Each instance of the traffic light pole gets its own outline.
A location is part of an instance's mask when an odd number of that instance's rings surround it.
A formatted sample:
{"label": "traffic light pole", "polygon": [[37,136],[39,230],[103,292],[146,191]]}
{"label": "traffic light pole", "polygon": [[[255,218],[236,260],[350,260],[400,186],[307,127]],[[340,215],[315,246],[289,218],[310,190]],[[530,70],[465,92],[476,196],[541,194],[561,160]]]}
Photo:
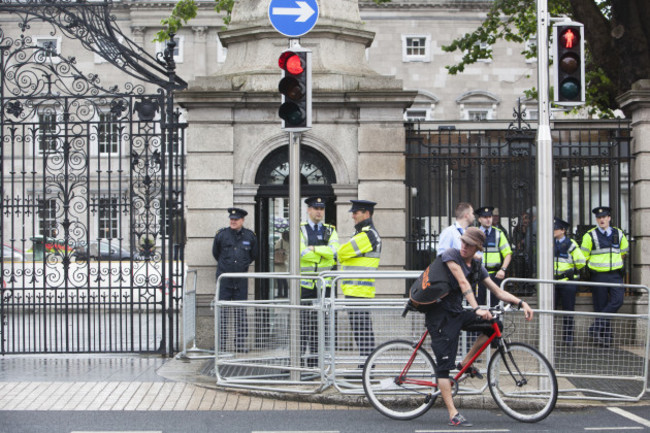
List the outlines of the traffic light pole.
{"label": "traffic light pole", "polygon": [[[537,17],[538,99],[539,120],[536,140],[537,146],[537,250],[537,260],[538,278],[544,280],[553,280],[553,214],[554,210],[553,199],[553,167],[552,140],[550,128],[549,85],[549,65],[548,32],[549,16],[547,6],[547,0],[537,0]],[[540,349],[549,359],[553,359],[553,327],[552,316],[546,314],[539,317],[540,327]],[[549,311],[553,309],[553,301],[554,287],[550,284],[540,284],[538,288],[538,297],[539,309]]]}
{"label": "traffic light pole", "polygon": [[[301,208],[300,199],[301,195],[300,188],[300,144],[301,132],[289,132],[289,166],[290,170],[289,179],[289,210],[290,238],[289,271],[290,275],[300,275],[300,212]],[[299,322],[300,310],[291,308],[290,313],[290,365],[300,367],[300,326]],[[300,305],[300,280],[291,278],[289,281],[290,304],[293,306]],[[300,381],[300,371],[291,370],[289,378],[293,381]]]}

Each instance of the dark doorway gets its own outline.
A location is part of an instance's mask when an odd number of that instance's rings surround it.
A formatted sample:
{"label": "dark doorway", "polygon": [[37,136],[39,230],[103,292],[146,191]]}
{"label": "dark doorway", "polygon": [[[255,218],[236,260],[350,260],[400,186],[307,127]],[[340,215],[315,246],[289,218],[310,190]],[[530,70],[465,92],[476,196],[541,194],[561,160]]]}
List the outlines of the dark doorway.
{"label": "dark doorway", "polygon": [[[289,191],[289,175],[288,146],[282,146],[269,154],[261,164],[256,177],[256,183],[260,185],[256,199],[256,218],[255,227],[259,242],[259,256],[256,261],[256,272],[283,272],[287,270],[287,263],[282,261],[275,251],[283,246],[283,235],[287,243],[289,209],[288,205]],[[330,163],[321,153],[310,147],[301,146],[301,198],[318,195],[326,199],[326,223],[336,224],[335,198],[332,186],[336,181],[334,171]],[[282,282],[265,280],[256,282],[255,299],[274,299],[287,297],[286,287]],[[301,215],[305,215],[306,206],[301,199]]]}

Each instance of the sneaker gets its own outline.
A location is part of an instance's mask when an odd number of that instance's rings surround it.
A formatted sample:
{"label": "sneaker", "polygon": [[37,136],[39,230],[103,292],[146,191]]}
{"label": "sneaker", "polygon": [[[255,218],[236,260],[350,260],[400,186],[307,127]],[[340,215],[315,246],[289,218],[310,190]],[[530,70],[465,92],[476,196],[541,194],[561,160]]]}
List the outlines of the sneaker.
{"label": "sneaker", "polygon": [[458,413],[453,417],[452,417],[447,425],[451,426],[472,427],[474,425],[466,419],[459,413]]}
{"label": "sneaker", "polygon": [[[483,376],[477,368],[473,365],[472,365],[466,370],[466,374],[469,374],[471,378],[474,378],[483,379]],[[463,367],[461,363],[457,363],[457,369],[460,371]]]}

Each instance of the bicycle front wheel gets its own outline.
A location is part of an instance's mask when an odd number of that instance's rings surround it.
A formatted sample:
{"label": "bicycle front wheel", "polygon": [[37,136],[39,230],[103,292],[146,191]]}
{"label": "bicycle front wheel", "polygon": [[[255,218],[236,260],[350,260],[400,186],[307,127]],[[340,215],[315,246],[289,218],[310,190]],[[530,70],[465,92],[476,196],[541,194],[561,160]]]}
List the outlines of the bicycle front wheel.
{"label": "bicycle front wheel", "polygon": [[[436,381],[433,359],[427,351],[421,348],[416,353],[412,343],[404,340],[395,340],[379,345],[367,358],[363,373],[363,383],[365,394],[372,405],[382,414],[393,419],[406,420],[415,418],[425,413],[433,404],[436,399],[432,395]],[[415,356],[409,369],[404,372],[406,365],[415,351]]]}
{"label": "bicycle front wheel", "polygon": [[558,392],[557,380],[554,370],[548,361],[537,349],[522,343],[512,343],[506,345],[504,351],[496,351],[488,366],[488,386],[493,397],[498,406],[509,416],[521,422],[537,422],[548,416],[554,408],[557,400]]}

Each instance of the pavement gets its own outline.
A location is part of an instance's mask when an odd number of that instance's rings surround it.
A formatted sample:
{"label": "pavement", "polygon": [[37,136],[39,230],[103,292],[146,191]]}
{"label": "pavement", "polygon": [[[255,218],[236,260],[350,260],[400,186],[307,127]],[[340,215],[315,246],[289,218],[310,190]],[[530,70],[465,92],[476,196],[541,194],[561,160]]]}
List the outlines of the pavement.
{"label": "pavement", "polygon": [[[343,395],[332,386],[319,394],[304,394],[269,391],[253,391],[217,387],[215,378],[210,372],[211,361],[206,359],[192,359],[168,358],[150,355],[82,355],[14,355],[0,357],[0,410],[45,411],[209,411],[311,410],[355,410],[369,407],[362,395]],[[458,407],[487,408],[495,406],[488,392],[477,396],[455,396]],[[571,409],[602,404],[594,401],[560,401],[558,407]],[[650,399],[647,393],[645,397],[637,404],[649,404]]]}
{"label": "pavement", "polygon": [[0,410],[77,411],[105,410],[110,411],[194,411],[199,410],[212,411],[227,410],[244,411],[277,410],[357,409],[361,406],[346,403],[323,402],[289,394],[249,392],[218,388],[215,377],[206,373],[207,360],[185,360],[144,355],[14,355],[0,357]]}

